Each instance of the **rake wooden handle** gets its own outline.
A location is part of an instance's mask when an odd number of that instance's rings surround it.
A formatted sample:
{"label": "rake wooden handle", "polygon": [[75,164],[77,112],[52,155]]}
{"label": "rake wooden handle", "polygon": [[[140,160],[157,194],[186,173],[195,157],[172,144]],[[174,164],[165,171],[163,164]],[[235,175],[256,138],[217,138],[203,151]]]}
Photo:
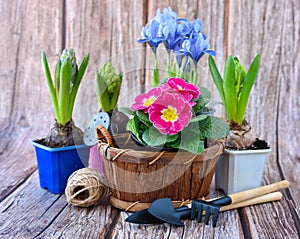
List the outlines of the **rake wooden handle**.
{"label": "rake wooden handle", "polygon": [[290,183],[286,180],[284,180],[279,182],[264,186],[248,190],[240,192],[234,194],[228,195],[231,199],[231,203],[233,204],[244,201],[250,199],[258,197],[269,193],[274,192],[280,189],[283,189],[289,187]]}
{"label": "rake wooden handle", "polygon": [[272,192],[274,193],[269,193],[261,196],[243,201],[224,206],[220,208],[220,211],[225,211],[242,207],[264,203],[268,202],[277,201],[282,199],[282,193],[278,192]]}

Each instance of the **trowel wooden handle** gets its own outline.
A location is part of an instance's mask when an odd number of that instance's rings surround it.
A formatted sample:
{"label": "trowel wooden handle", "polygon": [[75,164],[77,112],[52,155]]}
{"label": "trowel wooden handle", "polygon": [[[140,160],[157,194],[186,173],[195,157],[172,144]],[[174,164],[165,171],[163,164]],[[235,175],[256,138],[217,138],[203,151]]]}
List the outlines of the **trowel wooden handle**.
{"label": "trowel wooden handle", "polygon": [[243,201],[231,204],[227,206],[224,206],[220,208],[220,211],[224,211],[238,208],[263,203],[275,201],[281,200],[282,198],[282,193],[278,192],[272,192],[274,193],[269,193],[261,196]]}
{"label": "trowel wooden handle", "polygon": [[279,182],[264,186],[248,190],[240,192],[234,194],[228,195],[231,199],[232,202],[231,203],[233,204],[244,201],[250,199],[258,197],[269,193],[274,192],[280,189],[283,189],[289,187],[290,183],[286,180],[284,180]]}

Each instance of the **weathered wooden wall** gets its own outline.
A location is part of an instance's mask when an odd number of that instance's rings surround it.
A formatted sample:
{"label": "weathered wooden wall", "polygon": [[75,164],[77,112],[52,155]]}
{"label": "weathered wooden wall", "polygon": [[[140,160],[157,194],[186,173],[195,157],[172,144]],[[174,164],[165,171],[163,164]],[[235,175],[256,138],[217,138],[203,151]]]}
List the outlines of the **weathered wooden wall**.
{"label": "weathered wooden wall", "polygon": [[[220,0],[216,1],[204,0],[199,1],[187,0],[162,0],[158,1],[146,0],[121,1],[117,0],[50,0],[39,1],[21,0],[12,0],[8,1],[0,1],[0,53],[0,164],[6,164],[6,171],[0,171],[0,202],[32,173],[35,172],[36,166],[33,149],[30,144],[32,139],[46,135],[54,120],[54,116],[46,83],[42,71],[40,56],[42,50],[46,51],[52,70],[63,48],[74,48],[80,61],[87,52],[91,55],[87,73],[81,86],[75,108],[74,120],[82,129],[98,108],[95,92],[94,73],[99,65],[110,59],[124,72],[124,82],[120,104],[126,104],[126,95],[138,93],[140,83],[149,83],[149,74],[140,69],[153,66],[145,59],[151,58],[151,52],[137,43],[143,25],[155,15],[156,9],[169,6],[181,15],[191,19],[198,18],[202,19],[204,27],[203,31],[208,35],[212,47],[217,53],[216,62],[222,69],[226,57],[230,54],[237,55],[244,65],[248,66],[257,53],[261,52],[261,65],[259,75],[250,97],[247,116],[250,122],[272,147],[272,152],[268,159],[265,171],[264,182],[276,181],[284,177],[291,181],[293,189],[297,189],[300,181],[300,129],[298,125],[300,118],[300,100],[299,96],[300,86],[300,0],[252,0]],[[214,101],[219,99],[208,70],[207,56],[200,61],[199,70],[202,84],[211,89]],[[291,199],[300,197],[300,190],[293,190],[294,195],[290,195]],[[298,212],[300,205],[296,205]]]}

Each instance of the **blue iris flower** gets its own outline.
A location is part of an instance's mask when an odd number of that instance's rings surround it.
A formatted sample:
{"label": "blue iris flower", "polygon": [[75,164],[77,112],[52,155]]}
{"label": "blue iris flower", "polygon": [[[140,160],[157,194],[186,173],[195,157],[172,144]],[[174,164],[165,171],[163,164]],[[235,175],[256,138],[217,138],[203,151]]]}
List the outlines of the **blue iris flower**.
{"label": "blue iris flower", "polygon": [[160,23],[155,19],[150,19],[152,20],[148,23],[147,23],[145,27],[143,27],[141,34],[142,36],[143,37],[136,42],[142,43],[147,42],[155,53],[158,46],[163,40],[160,34],[159,35],[160,29]]}
{"label": "blue iris flower", "polygon": [[190,23],[186,20],[188,19],[182,18],[177,20],[177,31],[178,35],[179,35],[183,38],[187,36],[191,33],[192,29]]}
{"label": "blue iris flower", "polygon": [[201,33],[202,31],[203,24],[201,20],[199,19],[198,19],[194,20],[194,21],[189,24],[191,24],[190,27],[194,33]]}
{"label": "blue iris flower", "polygon": [[[137,42],[142,43],[147,42],[151,47],[154,54],[155,61],[155,65],[152,82],[155,87],[159,82],[158,67],[158,60],[156,52],[158,46],[163,43],[167,51],[167,72],[176,71],[178,68],[184,74],[186,74],[187,79],[196,84],[198,78],[197,69],[197,63],[204,54],[215,56],[216,54],[213,50],[209,49],[209,43],[206,36],[202,32],[203,24],[201,20],[197,19],[193,21],[189,21],[185,18],[178,18],[177,14],[169,8],[165,8],[162,13],[159,8],[156,12],[156,16],[149,21],[143,28],[141,33],[142,37]],[[175,55],[176,61],[171,70],[171,50]]]}
{"label": "blue iris flower", "polygon": [[189,38],[183,41],[182,45],[182,49],[179,51],[185,55],[189,56],[196,64],[205,53],[210,55],[215,56],[216,54],[214,50],[209,49],[210,46],[205,35],[200,32],[201,33],[195,34],[191,34]]}
{"label": "blue iris flower", "polygon": [[163,23],[162,28],[162,35],[164,44],[168,52],[171,50],[174,50],[177,44],[181,39],[182,37],[178,31],[178,24],[176,20],[171,20],[171,19]]}
{"label": "blue iris flower", "polygon": [[178,18],[176,12],[172,11],[170,7],[169,8],[165,8],[163,11],[163,13],[160,12],[160,9],[157,9],[155,19],[156,17],[156,20],[162,23],[167,21],[170,20],[177,20]]}
{"label": "blue iris flower", "polygon": [[160,25],[160,35],[162,36],[164,44],[168,52],[169,52],[174,49],[176,45],[181,38],[183,34],[182,32],[183,30],[180,26],[181,22],[187,22],[187,20],[185,19],[178,18],[176,13],[174,12],[169,8],[165,8],[162,14],[161,14],[159,8],[157,11],[156,16],[155,18],[159,21]]}

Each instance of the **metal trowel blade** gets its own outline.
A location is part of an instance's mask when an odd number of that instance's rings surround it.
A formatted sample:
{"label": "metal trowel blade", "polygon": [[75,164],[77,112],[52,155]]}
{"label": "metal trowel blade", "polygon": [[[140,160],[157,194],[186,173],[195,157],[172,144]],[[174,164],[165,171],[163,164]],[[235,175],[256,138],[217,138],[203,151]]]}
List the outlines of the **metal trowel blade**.
{"label": "metal trowel blade", "polygon": [[134,213],[125,219],[126,222],[134,223],[139,224],[156,224],[163,223],[165,222],[155,217],[151,214],[148,211],[148,209],[144,209],[139,211],[138,211]]}

